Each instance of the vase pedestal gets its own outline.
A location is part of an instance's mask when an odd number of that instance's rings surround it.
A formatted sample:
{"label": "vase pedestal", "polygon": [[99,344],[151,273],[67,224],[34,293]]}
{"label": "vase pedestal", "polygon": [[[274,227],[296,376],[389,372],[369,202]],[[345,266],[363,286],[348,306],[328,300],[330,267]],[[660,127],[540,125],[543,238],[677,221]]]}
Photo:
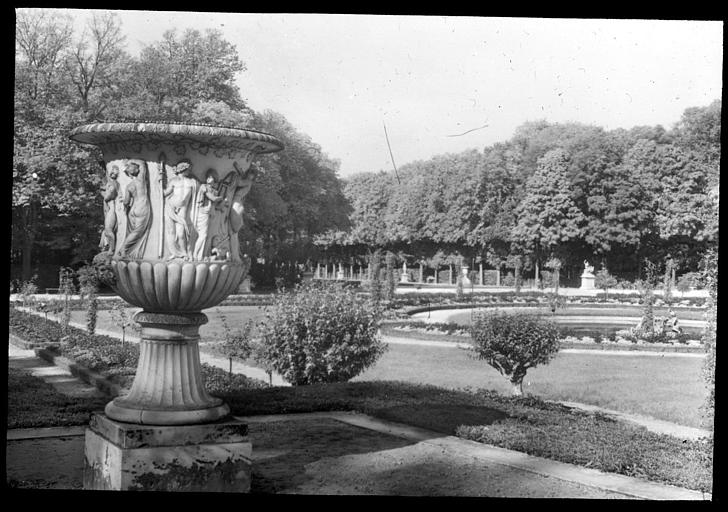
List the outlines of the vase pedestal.
{"label": "vase pedestal", "polygon": [[207,316],[199,312],[185,313],[152,313],[143,311],[136,314],[134,320],[142,326],[139,361],[135,378],[129,394],[115,399],[106,406],[105,413],[109,418],[121,422],[154,425],[186,425],[215,422],[228,416],[231,409],[220,399],[207,394],[201,372],[199,354],[199,326],[207,322]]}
{"label": "vase pedestal", "polygon": [[102,414],[94,414],[85,435],[85,451],[83,475],[83,488],[90,490],[140,490],[189,492],[250,492],[252,446],[248,437],[248,428],[246,424],[236,420],[221,421],[207,424],[163,426],[131,424],[115,421]]}
{"label": "vase pedestal", "polygon": [[203,313],[153,313],[142,311],[134,317],[142,327],[139,364],[130,393],[115,399],[106,406],[104,414],[94,415],[86,431],[84,461],[84,489],[249,492],[252,446],[248,439],[246,424],[229,418],[230,409],[223,401],[208,394],[204,387],[199,358],[199,326],[208,321]]}

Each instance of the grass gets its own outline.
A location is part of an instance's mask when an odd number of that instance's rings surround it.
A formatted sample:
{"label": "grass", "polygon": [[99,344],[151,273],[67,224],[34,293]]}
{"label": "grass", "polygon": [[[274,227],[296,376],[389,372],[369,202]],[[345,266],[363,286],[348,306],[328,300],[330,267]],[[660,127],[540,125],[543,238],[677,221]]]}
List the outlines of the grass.
{"label": "grass", "polygon": [[[524,392],[549,400],[576,401],[635,414],[645,415],[691,427],[700,427],[700,407],[707,394],[701,376],[702,358],[631,355],[560,353],[548,365],[531,369],[524,380]],[[389,349],[375,365],[353,380],[360,381],[395,380],[417,384],[424,383],[451,389],[488,389],[509,395],[511,387],[507,379],[485,363],[469,356],[466,350],[448,347],[390,344]]]}
{"label": "grass", "polygon": [[[701,375],[702,358],[598,354],[573,354],[561,353],[548,365],[530,370],[524,382],[524,392],[550,400],[575,401],[635,414],[645,415],[691,427],[700,427],[700,406],[704,401],[706,392]],[[490,389],[506,394],[510,393],[510,385],[505,377],[483,362],[470,358],[466,351],[454,348],[390,344],[388,352],[373,366],[354,380],[360,381],[395,380],[418,384],[430,384],[452,389]],[[223,335],[218,316],[221,310],[231,327],[240,326],[249,319],[263,319],[264,308],[257,307],[224,306],[205,311],[211,321],[200,329],[203,342],[221,340]],[[107,311],[99,311],[98,327],[120,332],[111,321]],[[84,322],[84,311],[73,311],[73,320]],[[202,349],[218,353],[214,348],[202,345]],[[245,364],[256,365],[252,359]]]}
{"label": "grass", "polygon": [[8,368],[7,421],[7,428],[31,428],[35,427],[84,425],[88,424],[91,414],[103,410],[109,399],[102,397],[70,397],[59,392],[50,384],[24,370],[13,368]]}

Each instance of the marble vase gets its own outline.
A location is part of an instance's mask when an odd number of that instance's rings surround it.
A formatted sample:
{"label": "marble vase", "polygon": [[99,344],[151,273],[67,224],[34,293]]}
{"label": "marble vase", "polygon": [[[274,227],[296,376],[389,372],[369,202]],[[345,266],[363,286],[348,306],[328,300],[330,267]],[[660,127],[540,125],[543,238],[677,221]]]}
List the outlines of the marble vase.
{"label": "marble vase", "polygon": [[[92,123],[73,129],[69,137],[76,142],[100,147],[106,179],[104,190],[104,228],[99,245],[101,252],[95,259],[113,275],[113,289],[129,304],[143,309],[133,318],[141,325],[140,358],[130,393],[116,398],[106,406],[104,418],[96,418],[88,429],[85,481],[89,488],[118,488],[108,482],[126,482],[123,488],[138,488],[140,482],[160,482],[169,476],[129,475],[142,448],[108,440],[108,431],[121,440],[137,436],[139,428],[155,427],[154,435],[163,439],[180,437],[175,426],[189,430],[190,426],[220,423],[218,434],[200,434],[200,439],[215,439],[214,446],[237,446],[238,458],[227,448],[221,452],[229,463],[249,467],[250,444],[240,441],[241,426],[231,427],[229,406],[206,391],[201,373],[199,353],[199,327],[208,321],[202,310],[216,306],[238,288],[249,267],[249,258],[240,253],[238,234],[243,222],[244,199],[256,176],[251,164],[256,155],[282,150],[282,142],[270,135],[250,130],[204,125],[149,122]],[[172,447],[163,441],[144,457],[156,460],[197,460],[191,452],[194,442]],[[105,467],[100,452],[109,452],[110,447],[119,452],[112,467]],[[197,490],[179,481],[170,484],[184,490]],[[249,471],[242,469],[236,473],[249,480]],[[247,486],[244,482],[230,485],[236,489]],[[234,441],[227,433],[237,431]],[[196,437],[185,430],[187,439]],[[190,482],[201,480],[197,474]],[[187,449],[188,457],[179,455]],[[175,474],[185,474],[176,467]]]}

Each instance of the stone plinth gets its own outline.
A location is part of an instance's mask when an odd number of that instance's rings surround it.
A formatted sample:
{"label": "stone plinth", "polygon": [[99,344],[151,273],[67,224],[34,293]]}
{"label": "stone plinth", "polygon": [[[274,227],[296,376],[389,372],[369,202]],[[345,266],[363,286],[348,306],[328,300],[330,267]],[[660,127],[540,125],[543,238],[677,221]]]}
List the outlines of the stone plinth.
{"label": "stone plinth", "polygon": [[84,489],[101,490],[138,490],[216,492],[250,492],[252,446],[249,441],[247,425],[237,420],[225,421],[209,424],[174,426],[151,426],[117,422],[97,413],[92,418],[85,435],[85,452],[83,476]]}
{"label": "stone plinth", "polygon": [[246,276],[242,281],[238,289],[238,293],[251,293],[251,283],[250,276]]}
{"label": "stone plinth", "polygon": [[593,274],[584,272],[581,276],[581,283],[580,290],[595,290],[595,277]]}

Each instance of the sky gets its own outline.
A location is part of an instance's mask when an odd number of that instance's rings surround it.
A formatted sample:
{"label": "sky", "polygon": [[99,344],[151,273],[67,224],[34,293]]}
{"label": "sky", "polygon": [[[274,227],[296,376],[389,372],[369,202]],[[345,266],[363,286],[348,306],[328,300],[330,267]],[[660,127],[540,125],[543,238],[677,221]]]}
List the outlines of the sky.
{"label": "sky", "polygon": [[[390,169],[412,161],[428,159],[435,155],[482,148],[509,139],[517,127],[527,121],[578,122],[610,129],[643,125],[671,127],[688,107],[705,106],[722,96],[723,21],[508,18],[421,16],[310,14],[262,14],[187,12],[115,11],[119,16],[129,52],[136,55],[143,46],[159,40],[166,29],[219,29],[226,40],[235,45],[246,68],[237,81],[246,103],[255,110],[271,109],[284,115],[299,131],[308,135],[330,157],[340,162],[339,176]],[[91,10],[63,10],[82,23]],[[390,156],[384,127],[392,149]]]}

